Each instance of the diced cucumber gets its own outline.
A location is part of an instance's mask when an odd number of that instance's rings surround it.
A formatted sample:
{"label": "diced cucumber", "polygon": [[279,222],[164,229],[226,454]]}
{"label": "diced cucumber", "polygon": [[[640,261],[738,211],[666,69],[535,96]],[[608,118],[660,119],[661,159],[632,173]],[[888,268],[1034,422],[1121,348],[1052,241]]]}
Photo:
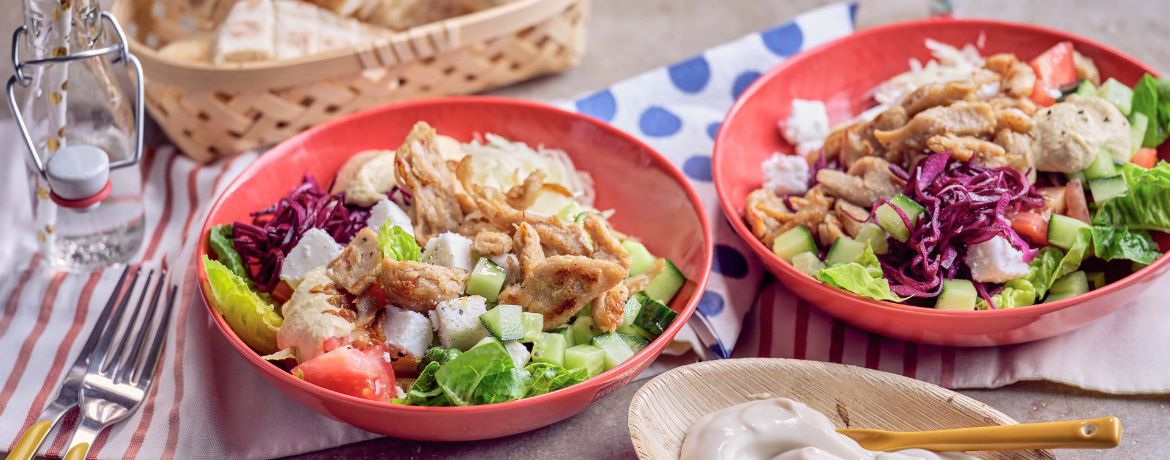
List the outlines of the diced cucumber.
{"label": "diced cucumber", "polygon": [[1099,289],[1106,284],[1105,272],[1087,272],[1086,276],[1092,289]]}
{"label": "diced cucumber", "polygon": [[979,298],[978,294],[974,285],[971,281],[963,279],[952,279],[943,281],[941,292],[937,299],[935,308],[941,310],[974,310]]}
{"label": "diced cucumber", "polygon": [[1123,176],[1117,175],[1115,176],[1090,179],[1088,183],[1094,202],[1099,204],[1116,197],[1126,194],[1128,190],[1128,185]]}
{"label": "diced cucumber", "polygon": [[1136,151],[1141,148],[1150,122],[1149,117],[1143,113],[1139,112],[1130,113],[1129,121],[1130,121],[1131,152],[1125,162],[1128,162]]}
{"label": "diced cucumber", "polygon": [[[898,194],[878,207],[875,214],[879,225],[898,241],[907,242],[913,227],[917,225],[919,218],[924,212],[925,208],[904,195]],[[894,207],[900,208],[909,220],[910,225],[908,228]]]}
{"label": "diced cucumber", "polygon": [[643,292],[651,298],[667,304],[673,298],[686,282],[686,279],[678,268],[669,259],[664,259],[665,267],[662,273],[652,279],[644,289]]}
{"label": "diced cucumber", "polygon": [[1080,96],[1091,97],[1098,97],[1098,89],[1091,81],[1087,80],[1083,80],[1077,88],[1075,94]]}
{"label": "diced cucumber", "polygon": [[889,249],[888,242],[889,234],[877,224],[871,222],[867,222],[862,224],[856,237],[857,241],[870,244],[875,254],[887,254]]}
{"label": "diced cucumber", "polygon": [[1083,171],[1077,171],[1070,173],[1063,173],[1068,181],[1079,180],[1083,184],[1087,181]]}
{"label": "diced cucumber", "polygon": [[656,257],[649,252],[642,243],[631,240],[624,240],[621,244],[624,249],[631,255],[631,263],[629,271],[629,276],[636,276],[644,272],[656,261]]}
{"label": "diced cucumber", "polygon": [[1093,162],[1084,170],[1084,177],[1090,180],[1100,178],[1115,176],[1119,174],[1118,170],[1114,163],[1112,156],[1109,152],[1103,150],[1096,155]]}
{"label": "diced cucumber", "polygon": [[583,317],[575,320],[572,326],[573,343],[578,344],[589,344],[594,335],[593,328],[594,321],[589,317]]}
{"label": "diced cucumber", "polygon": [[1049,291],[1048,297],[1044,302],[1051,302],[1072,297],[1089,292],[1089,282],[1086,274],[1082,271],[1075,271],[1055,281]]}
{"label": "diced cucumber", "polygon": [[550,333],[561,335],[564,337],[565,345],[566,347],[570,347],[576,345],[575,339],[572,327],[568,325],[561,325],[551,330]]}
{"label": "diced cucumber", "polygon": [[1132,89],[1112,78],[1104,82],[1098,90],[1098,96],[1105,99],[1115,105],[1123,114],[1128,116],[1131,112],[1133,93]]}
{"label": "diced cucumber", "polygon": [[806,252],[816,252],[817,248],[816,244],[810,231],[801,224],[777,236],[774,241],[772,247],[773,253],[786,262],[791,263],[793,257],[798,254]]}
{"label": "diced cucumber", "polygon": [[1089,227],[1089,225],[1079,220],[1059,214],[1055,214],[1050,218],[1048,236],[1049,243],[1062,249],[1067,250],[1072,247],[1080,230]]}
{"label": "diced cucumber", "polygon": [[833,244],[826,256],[825,263],[830,266],[852,263],[864,252],[866,245],[847,236],[841,236]]}
{"label": "diced cucumber", "polygon": [[617,334],[626,344],[635,353],[639,352],[649,345],[649,340],[637,335],[632,335],[617,333]]}
{"label": "diced cucumber", "polygon": [[523,318],[523,310],[521,306],[517,305],[502,304],[495,307],[480,316],[480,321],[487,330],[495,337],[500,340],[517,340],[524,337]]}
{"label": "diced cucumber", "polygon": [[504,341],[503,346],[511,358],[515,367],[522,368],[530,362],[531,354],[525,345],[517,341]]}
{"label": "diced cucumber", "polygon": [[619,327],[633,324],[641,310],[642,302],[645,296],[631,295],[623,307],[622,319]]}
{"label": "diced cucumber", "polygon": [[586,369],[589,377],[596,376],[605,370],[605,364],[606,354],[602,349],[590,344],[581,344],[566,349],[564,353],[564,367],[571,369]]}
{"label": "diced cucumber", "polygon": [[621,334],[630,335],[640,337],[650,341],[654,340],[656,336],[640,326],[633,324],[628,325],[617,328],[617,332]]}
{"label": "diced cucumber", "polygon": [[582,214],[585,210],[577,201],[573,200],[554,215],[566,221],[569,221],[578,215]]}
{"label": "diced cucumber", "polygon": [[644,301],[634,324],[640,326],[656,336],[661,335],[676,318],[678,314],[662,303],[652,299]]}
{"label": "diced cucumber", "polygon": [[633,356],[634,352],[626,342],[617,333],[609,333],[596,336],[592,339],[592,345],[601,349],[604,353],[604,364],[606,370],[613,368]]}
{"label": "diced cucumber", "polygon": [[820,260],[816,253],[812,252],[804,252],[793,257],[791,264],[797,269],[803,273],[815,277],[820,270],[826,267],[826,264]]}
{"label": "diced cucumber", "polygon": [[543,328],[544,318],[542,314],[531,312],[524,312],[522,315],[522,327],[523,335],[520,340],[523,342],[533,342],[540,338]]}
{"label": "diced cucumber", "polygon": [[587,304],[586,306],[577,312],[574,316],[574,318],[591,317],[591,304]]}
{"label": "diced cucumber", "polygon": [[496,302],[499,294],[507,277],[507,271],[487,258],[479,258],[471,273],[467,284],[466,291],[468,295],[478,295],[485,298],[489,302]]}
{"label": "diced cucumber", "polygon": [[564,335],[552,333],[542,333],[537,341],[533,343],[532,357],[532,361],[553,364],[559,366],[564,366],[564,354],[567,347]]}

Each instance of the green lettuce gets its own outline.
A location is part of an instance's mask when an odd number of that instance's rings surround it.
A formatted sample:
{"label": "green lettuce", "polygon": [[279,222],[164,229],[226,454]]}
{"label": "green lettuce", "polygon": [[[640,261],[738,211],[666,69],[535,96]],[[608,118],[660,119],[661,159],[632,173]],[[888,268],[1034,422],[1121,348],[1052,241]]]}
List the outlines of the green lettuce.
{"label": "green lettuce", "polygon": [[441,365],[437,362],[432,361],[423,368],[418,377],[411,386],[405,398],[396,399],[392,402],[402,404],[424,406],[449,406],[451,404],[442,388],[438,385],[435,374],[439,370]]}
{"label": "green lettuce", "polygon": [[[1089,228],[1082,228],[1078,232],[1073,244],[1064,255],[1057,266],[1053,279],[1058,279],[1066,275],[1075,271],[1079,268],[1092,244],[1092,233]],[[1051,287],[1051,283],[1044,289],[1046,290]]]}
{"label": "green lettuce", "polygon": [[1030,274],[1026,279],[1034,288],[1037,294],[1037,299],[1042,299],[1050,287],[1059,276],[1055,276],[1062,260],[1065,256],[1064,252],[1054,247],[1044,247],[1031,262],[1029,268]]}
{"label": "green lettuce", "polygon": [[232,240],[233,228],[231,224],[224,224],[213,227],[209,233],[209,241],[210,245],[217,256],[217,259],[234,273],[251,285],[252,281],[241,256],[234,248],[234,244]]}
{"label": "green lettuce", "polygon": [[904,300],[892,292],[887,281],[884,277],[881,267],[873,251],[872,246],[867,243],[865,251],[853,262],[822,269],[817,273],[816,278],[827,285],[873,299],[900,302]]}
{"label": "green lettuce", "polygon": [[431,362],[435,362],[440,365],[444,364],[458,357],[462,352],[456,348],[445,348],[436,346],[428,349],[418,364],[418,369],[423,369],[428,366]]}
{"label": "green lettuce", "polygon": [[[1034,305],[1038,297],[1036,288],[1031,282],[1026,279],[1015,279],[1007,282],[999,293],[991,297],[996,309],[1000,309],[1021,307]],[[983,310],[987,308],[986,302],[980,299],[980,305]]]}
{"label": "green lettuce", "polygon": [[259,354],[266,355],[277,352],[276,335],[283,321],[281,317],[276,311],[275,305],[258,295],[246,281],[223,264],[204,255],[203,260],[205,272],[208,279],[214,305],[237,336]]}
{"label": "green lettuce", "polygon": [[532,378],[527,371],[515,367],[509,354],[500,342],[492,342],[476,346],[439,367],[435,374],[436,381],[451,403],[461,406],[509,401],[523,397]]}
{"label": "green lettuce", "polygon": [[532,377],[531,383],[525,396],[529,397],[547,393],[579,383],[588,378],[588,372],[585,368],[570,369],[547,363],[532,363],[524,368]]}
{"label": "green lettuce", "polygon": [[1095,256],[1106,261],[1118,259],[1130,260],[1143,265],[1147,265],[1154,262],[1162,254],[1147,231],[1100,226],[1092,226],[1091,228],[1094,251]]}
{"label": "green lettuce", "polygon": [[1156,148],[1170,136],[1170,85],[1166,82],[1155,78],[1151,75],[1145,74],[1134,87],[1131,113],[1141,113],[1149,118],[1149,124],[1142,143],[1142,147],[1151,148]]}
{"label": "green lettuce", "polygon": [[1109,200],[1102,203],[1093,218],[1093,224],[1102,226],[1124,228],[1132,230],[1149,230],[1170,231],[1170,164],[1159,162],[1155,167],[1147,170],[1135,165],[1129,164],[1124,165],[1122,171],[1129,188],[1127,194]]}
{"label": "green lettuce", "polygon": [[420,257],[420,248],[414,237],[408,233],[401,227],[392,224],[388,219],[379,230],[377,237],[377,242],[385,257],[400,261],[418,261]]}

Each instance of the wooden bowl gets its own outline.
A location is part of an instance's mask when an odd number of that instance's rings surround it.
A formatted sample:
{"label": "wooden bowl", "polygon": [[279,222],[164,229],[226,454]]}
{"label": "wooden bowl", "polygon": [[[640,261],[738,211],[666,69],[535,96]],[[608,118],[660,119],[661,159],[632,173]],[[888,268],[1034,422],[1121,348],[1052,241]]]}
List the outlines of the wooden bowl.
{"label": "wooden bowl", "polygon": [[[783,397],[800,401],[830,417],[839,428],[866,428],[909,431],[1015,424],[1015,420],[987,405],[958,393],[927,383],[898,375],[847,365],[788,359],[750,358],[703,362],[677,368],[658,376],[643,386],[635,395],[629,409],[629,427],[636,452],[641,459],[678,459],[685,435],[695,420],[710,412],[763,397]],[[980,452],[971,454],[984,459],[1056,459],[1052,451]]]}

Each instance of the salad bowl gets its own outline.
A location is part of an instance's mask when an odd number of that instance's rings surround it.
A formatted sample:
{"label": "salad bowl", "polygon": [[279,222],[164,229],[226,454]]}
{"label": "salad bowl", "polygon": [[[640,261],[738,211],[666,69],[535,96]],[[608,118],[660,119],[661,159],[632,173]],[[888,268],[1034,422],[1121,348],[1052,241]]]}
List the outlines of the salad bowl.
{"label": "salad bowl", "polygon": [[[907,70],[907,64],[912,58],[924,62],[931,58],[930,50],[922,44],[928,39],[959,47],[973,43],[984,57],[998,52],[1034,57],[1058,42],[1069,41],[1076,50],[1095,61],[1102,77],[1111,77],[1126,85],[1133,85],[1146,73],[1157,75],[1149,67],[1124,54],[1099,43],[1060,31],[1029,25],[989,20],[943,19],[899,23],[862,31],[796,56],[761,76],[743,93],[724,120],[717,136],[713,158],[713,175],[722,209],[731,225],[779,280],[797,295],[834,316],[862,328],[898,339],[950,346],[994,346],[1038,340],[1075,330],[1132,303],[1166,271],[1170,258],[1164,254],[1170,246],[1165,234],[1155,233],[1154,240],[1163,256],[1121,279],[1084,294],[1027,307],[986,310],[943,310],[868,299],[829,286],[787,264],[754,235],[744,220],[745,201],[749,193],[762,186],[761,162],[776,152],[794,153],[796,147],[783,140],[776,123],[790,115],[792,99],[822,100],[831,124],[842,123],[874,105],[872,90],[881,83]],[[1160,159],[1170,158],[1170,149],[1164,143],[1156,152]]]}
{"label": "salad bowl", "polygon": [[[400,103],[348,116],[305,132],[272,148],[240,174],[214,203],[202,228],[203,244],[199,249],[199,279],[207,310],[222,335],[272,387],[313,410],[371,432],[408,439],[432,441],[467,441],[510,435],[542,427],[574,415],[633,379],[661,353],[693,312],[704,287],[712,257],[712,234],[700,201],[681,173],[660,155],[636,139],[597,120],[537,103],[493,97],[457,97]],[[673,261],[688,280],[669,306],[680,315],[660,336],[632,358],[584,382],[546,394],[503,403],[452,407],[422,407],[373,401],[335,392],[306,382],[262,358],[236,334],[215,307],[201,256],[213,253],[207,237],[215,225],[248,219],[251,211],[264,208],[301,183],[307,174],[327,184],[351,155],[367,149],[395,149],[417,121],[425,121],[443,133],[464,142],[482,133],[493,133],[521,142],[565,150],[578,168],[594,177],[597,209],[614,209],[613,224],[637,232],[649,249]]]}

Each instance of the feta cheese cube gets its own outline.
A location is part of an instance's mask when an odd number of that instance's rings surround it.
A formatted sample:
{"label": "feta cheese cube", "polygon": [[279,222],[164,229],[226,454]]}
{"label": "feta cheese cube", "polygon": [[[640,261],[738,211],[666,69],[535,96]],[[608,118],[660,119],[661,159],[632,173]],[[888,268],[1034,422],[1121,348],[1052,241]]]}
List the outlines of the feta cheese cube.
{"label": "feta cheese cube", "polygon": [[829,119],[824,105],[821,101],[811,100],[794,99],[791,103],[791,113],[783,125],[782,134],[790,144],[795,145],[812,141],[820,141],[827,137],[830,131]]}
{"label": "feta cheese cube", "polygon": [[472,252],[472,240],[455,233],[447,232],[431,238],[427,243],[420,257],[422,262],[432,264],[439,265],[471,271],[473,267]]}
{"label": "feta cheese cube", "polygon": [[1027,276],[1029,275],[1029,266],[1024,260],[1024,254],[1010,244],[1008,240],[1000,235],[989,240],[969,246],[967,255],[964,260],[970,269],[973,280],[981,282],[992,282],[999,283]]}
{"label": "feta cheese cube", "polygon": [[312,228],[303,234],[296,246],[286,255],[281,269],[280,278],[294,288],[312,270],[326,265],[339,256],[343,249],[329,234],[318,228]]}
{"label": "feta cheese cube", "polygon": [[382,324],[383,334],[389,349],[393,352],[400,352],[416,358],[422,358],[433,339],[432,324],[428,318],[420,313],[388,305],[385,310],[385,316]]}
{"label": "feta cheese cube", "polygon": [[764,188],[781,195],[794,194],[803,194],[807,191],[810,172],[808,162],[800,156],[775,153],[761,164],[764,177]]}
{"label": "feta cheese cube", "polygon": [[376,232],[380,230],[384,223],[388,221],[392,224],[403,228],[409,234],[413,236],[415,235],[412,223],[408,215],[397,204],[390,200],[383,198],[374,205],[370,210],[370,215],[367,221],[367,226]]}
{"label": "feta cheese cube", "polygon": [[518,341],[510,340],[502,342],[504,347],[511,357],[515,367],[522,368],[527,364],[530,358],[530,353],[526,347]]}
{"label": "feta cheese cube", "polygon": [[435,309],[436,316],[438,320],[438,333],[440,342],[443,347],[467,350],[489,335],[488,331],[483,326],[480,321],[480,316],[486,312],[486,300],[479,296],[470,296],[441,302]]}

